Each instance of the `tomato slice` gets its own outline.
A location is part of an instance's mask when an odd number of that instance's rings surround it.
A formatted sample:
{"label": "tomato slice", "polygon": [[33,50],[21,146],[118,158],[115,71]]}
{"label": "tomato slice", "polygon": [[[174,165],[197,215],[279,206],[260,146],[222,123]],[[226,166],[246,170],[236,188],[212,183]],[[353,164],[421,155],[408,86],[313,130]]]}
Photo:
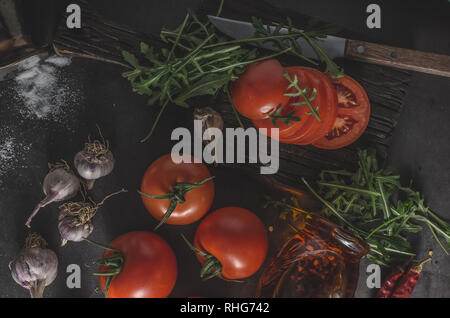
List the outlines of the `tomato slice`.
{"label": "tomato slice", "polygon": [[[329,77],[321,72],[314,69],[301,67],[293,67],[292,70],[295,71],[306,69],[307,71],[307,75],[310,79],[310,83],[311,87],[316,88],[317,92],[316,98],[312,102],[313,107],[319,106],[319,114],[320,122],[312,115],[305,114],[312,120],[312,124],[308,130],[304,132],[297,132],[286,139],[287,142],[299,145],[306,145],[316,141],[324,136],[332,127],[336,117],[338,108],[336,93]],[[310,110],[305,104],[304,108],[308,111]]]}
{"label": "tomato slice", "polygon": [[[290,143],[294,144],[296,139],[301,139],[307,137],[317,128],[320,123],[313,115],[306,114],[310,110],[306,104],[301,106],[291,106],[299,109],[298,110],[299,116],[303,122],[303,126],[298,129],[287,134],[280,135],[280,140],[285,143]],[[311,98],[313,89],[317,89],[316,96],[312,102],[313,106],[318,100],[322,99],[323,92],[319,88],[317,84],[313,86],[314,77],[310,74],[309,70],[305,70],[305,68],[295,67],[289,67],[289,71],[290,72],[292,79],[295,73],[299,79],[301,75],[304,79],[304,85],[300,86],[300,88],[304,89],[304,86],[310,88],[310,93],[307,98]],[[304,101],[304,98],[299,98],[298,102]]]}
{"label": "tomato slice", "polygon": [[355,80],[346,74],[344,77],[337,79],[331,79],[337,93],[338,105],[338,113],[333,126],[324,137],[312,143],[314,147],[325,149],[338,149],[349,145],[356,141],[364,132],[368,124],[370,116],[370,101],[363,87]]}

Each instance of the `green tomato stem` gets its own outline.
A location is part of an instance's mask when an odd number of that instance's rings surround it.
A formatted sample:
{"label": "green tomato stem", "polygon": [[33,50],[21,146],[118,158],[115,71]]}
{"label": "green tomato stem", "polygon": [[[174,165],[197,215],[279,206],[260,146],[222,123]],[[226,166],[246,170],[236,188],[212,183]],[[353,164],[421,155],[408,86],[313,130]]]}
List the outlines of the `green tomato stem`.
{"label": "green tomato stem", "polygon": [[165,223],[177,206],[179,204],[184,204],[186,200],[185,201],[185,197],[186,193],[192,190],[201,186],[205,183],[215,178],[216,177],[212,176],[204,179],[198,182],[191,183],[185,182],[178,182],[174,185],[169,193],[161,195],[153,195],[142,192],[138,190],[137,192],[142,195],[154,199],[163,199],[170,200],[170,204],[169,207],[162,218],[159,223],[153,230],[157,230],[161,225]]}

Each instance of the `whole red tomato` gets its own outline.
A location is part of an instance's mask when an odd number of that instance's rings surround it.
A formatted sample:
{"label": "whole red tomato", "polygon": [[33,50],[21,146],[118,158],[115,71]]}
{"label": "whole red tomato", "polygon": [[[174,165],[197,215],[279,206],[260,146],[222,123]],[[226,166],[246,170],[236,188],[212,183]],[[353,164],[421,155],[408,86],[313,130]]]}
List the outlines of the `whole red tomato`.
{"label": "whole red tomato", "polygon": [[[158,196],[165,195],[172,192],[177,185],[188,183],[193,184],[212,177],[207,167],[201,163],[194,163],[192,156],[184,156],[184,162],[180,163],[173,163],[170,153],[161,157],[152,163],[147,170],[144,175],[141,186],[142,200],[145,206],[152,216],[158,220],[162,220],[171,205],[172,200],[161,198],[152,198],[146,195]],[[183,195],[173,196],[177,198],[182,197],[185,202],[179,202],[165,223],[179,225],[183,225],[195,222],[205,215],[210,208],[212,204],[214,196],[214,182],[210,180],[188,191]],[[188,158],[191,163],[188,163]]]}
{"label": "whole red tomato", "polygon": [[[237,207],[227,207],[215,211],[203,219],[196,232],[194,240],[194,247],[199,250],[215,257],[216,264],[212,269],[213,271],[220,270],[220,276],[226,279],[240,279],[248,277],[252,275],[260,268],[264,261],[267,253],[268,245],[267,231],[261,220],[253,213],[248,210]],[[197,257],[202,264],[205,264],[206,258],[197,253]]]}
{"label": "whole red tomato", "polygon": [[[127,233],[118,237],[111,242],[110,246],[117,250],[122,254],[124,262],[120,273],[112,279],[107,295],[108,298],[163,298],[168,296],[174,287],[177,277],[177,263],[175,255],[168,243],[159,236],[150,232],[139,231]],[[104,292],[107,278],[104,276],[99,276],[100,286]],[[114,251],[108,250],[103,254],[103,259],[114,255]],[[100,272],[104,272],[112,268],[100,265]]]}
{"label": "whole red tomato", "polygon": [[284,71],[282,66],[275,58],[261,62],[259,62],[248,65],[245,71],[232,85],[231,94],[233,103],[239,113],[248,118],[254,120],[268,118],[270,113],[288,102],[289,97],[284,95],[289,84],[287,80],[284,76]]}

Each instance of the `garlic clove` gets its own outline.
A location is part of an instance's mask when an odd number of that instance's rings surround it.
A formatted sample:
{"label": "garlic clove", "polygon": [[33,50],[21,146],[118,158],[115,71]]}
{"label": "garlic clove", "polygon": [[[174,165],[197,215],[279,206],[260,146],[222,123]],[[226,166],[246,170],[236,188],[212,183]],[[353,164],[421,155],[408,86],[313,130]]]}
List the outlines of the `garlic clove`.
{"label": "garlic clove", "polygon": [[44,179],[43,186],[43,191],[46,196],[42,201],[38,203],[28,218],[26,222],[26,226],[30,228],[31,221],[41,208],[53,202],[58,202],[71,199],[76,196],[76,195],[80,189],[80,181],[73,173],[68,171],[68,165],[64,168],[58,168],[48,173]]}

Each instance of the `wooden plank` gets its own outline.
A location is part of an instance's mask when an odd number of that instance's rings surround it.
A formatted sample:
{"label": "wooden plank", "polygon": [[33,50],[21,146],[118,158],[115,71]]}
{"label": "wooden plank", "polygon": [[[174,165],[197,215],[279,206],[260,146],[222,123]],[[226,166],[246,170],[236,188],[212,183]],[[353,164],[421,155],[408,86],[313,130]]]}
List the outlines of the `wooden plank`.
{"label": "wooden plank", "polygon": [[[402,103],[411,74],[407,71],[344,59],[338,59],[337,63],[342,66],[347,74],[355,78],[365,89],[370,99],[372,108],[371,120],[366,131],[358,141],[348,147],[337,150],[325,150],[317,149],[311,146],[280,145],[280,170],[276,175],[268,176],[259,175],[260,164],[226,164],[227,167],[242,169],[259,178],[272,184],[276,183],[293,187],[302,187],[299,181],[301,177],[315,177],[321,169],[353,169],[356,165],[358,148],[364,148],[371,147],[376,148],[381,156],[385,157],[389,144],[402,109]],[[103,18],[91,9],[86,1],[82,1],[83,18],[81,30],[69,30],[61,24],[54,42],[55,49],[58,54],[86,57],[121,65],[125,68],[129,68],[128,64],[124,63],[121,54],[122,49],[138,54],[140,42],[150,43],[153,47],[162,47],[166,45],[158,38],[137,32],[126,26],[116,24]],[[243,16],[248,20],[251,15],[256,15],[268,21],[286,21],[286,13],[279,12],[263,1],[258,1],[257,7],[250,5],[253,1],[227,1],[221,16],[232,18],[238,18]],[[225,95],[219,95],[214,102],[218,111],[222,114],[226,127],[239,127],[234,113]],[[216,9],[215,1],[206,1],[201,14],[214,14]],[[301,65],[299,59],[291,57],[282,57],[281,62],[285,65]],[[305,21],[306,17],[291,16],[293,21],[298,22]],[[206,106],[204,100],[200,99],[196,105]],[[243,119],[245,126],[250,127],[251,121]],[[187,122],[186,126],[191,128],[192,122]]]}

